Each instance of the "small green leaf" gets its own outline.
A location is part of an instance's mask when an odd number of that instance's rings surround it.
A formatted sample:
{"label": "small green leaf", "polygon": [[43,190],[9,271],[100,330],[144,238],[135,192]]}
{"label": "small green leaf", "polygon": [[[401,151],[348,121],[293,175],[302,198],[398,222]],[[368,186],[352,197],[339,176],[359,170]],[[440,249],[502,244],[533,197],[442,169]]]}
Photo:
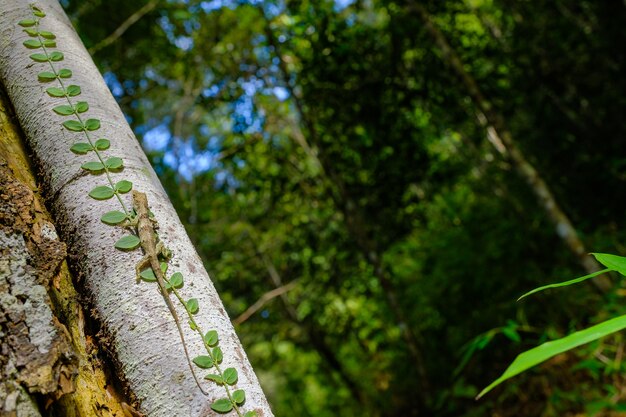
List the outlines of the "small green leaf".
{"label": "small green leaf", "polygon": [[199,367],[205,369],[209,369],[213,367],[214,363],[211,357],[206,355],[196,356],[192,361],[195,364]]}
{"label": "small green leaf", "polygon": [[194,321],[189,320],[188,323],[190,327],[193,331],[197,330],[197,326]]}
{"label": "small green leaf", "polygon": [[89,107],[88,103],[83,101],[82,101],[75,103],[75,108],[78,113],[83,113],[87,111],[88,111]]}
{"label": "small green leaf", "polygon": [[253,410],[254,411],[249,411],[244,414],[244,417],[258,417],[258,416],[257,412]]}
{"label": "small green leaf", "polygon": [[110,146],[110,141],[106,139],[102,138],[100,139],[98,139],[95,143],[95,147],[99,150],[105,150],[109,148]]}
{"label": "small green leaf", "polygon": [[179,272],[175,272],[170,278],[170,283],[173,287],[178,288],[179,288],[183,286],[183,275]]}
{"label": "small green leaf", "polygon": [[204,377],[204,379],[206,379],[212,381],[220,385],[223,385],[224,383],[222,376],[221,376],[217,374],[209,374]]}
{"label": "small green leaf", "polygon": [[121,158],[117,157],[110,157],[112,158],[108,158],[105,162],[105,165],[110,169],[119,169],[123,167],[123,161]]}
{"label": "small green leaf", "polygon": [[219,399],[214,402],[211,406],[211,408],[215,411],[219,413],[226,413],[230,412],[233,408],[233,404],[228,399],[224,398],[223,399]]}
{"label": "small green leaf", "polygon": [[524,298],[530,295],[547,289],[560,287],[567,286],[581,282],[591,278],[605,273],[609,271],[609,269],[605,269],[600,271],[567,281],[547,285],[536,288],[526,293],[519,297],[517,301],[519,301]]}
{"label": "small green leaf", "polygon": [[85,128],[90,131],[92,131],[96,130],[100,128],[100,120],[96,119],[87,119],[85,122]]}
{"label": "small green leaf", "polygon": [[115,190],[121,193],[125,193],[129,192],[132,188],[132,182],[125,180],[121,180],[115,184]]}
{"label": "small green leaf", "polygon": [[68,69],[60,69],[58,72],[58,76],[62,78],[70,78],[72,75],[72,71]]}
{"label": "small green leaf", "polygon": [[245,402],[245,391],[240,389],[233,392],[232,395],[233,400],[239,405],[240,405]]}
{"label": "small green leaf", "polygon": [[46,31],[41,31],[40,34],[43,38],[48,39],[56,39],[56,34],[55,36],[52,32]]}
{"label": "small green leaf", "polygon": [[42,42],[43,46],[50,48],[55,48],[56,46],[57,45],[55,40],[53,40],[47,39]]}
{"label": "small green leaf", "polygon": [[225,382],[229,385],[235,385],[238,379],[238,374],[235,368],[228,368],[224,370],[223,375]]}
{"label": "small green leaf", "polygon": [[69,149],[73,152],[77,154],[85,154],[94,149],[92,147],[89,143],[79,142],[80,143],[76,143]]}
{"label": "small green leaf", "polygon": [[37,30],[33,29],[24,29],[24,33],[25,31],[29,36],[36,37],[40,34],[39,33]]}
{"label": "small green leaf", "polygon": [[70,115],[74,113],[74,109],[69,105],[59,105],[61,106],[57,106],[52,109],[57,114],[65,116]]}
{"label": "small green leaf", "polygon": [[65,97],[65,92],[63,89],[56,87],[49,87],[51,88],[47,88],[46,91],[50,96],[55,97]]}
{"label": "small green leaf", "polygon": [[106,213],[101,217],[101,221],[107,224],[111,225],[115,225],[120,223],[124,221],[127,217],[125,213],[120,211],[115,210],[117,211],[110,211]]}
{"label": "small green leaf", "polygon": [[38,77],[39,81],[46,82],[54,81],[57,78],[55,74],[51,72],[40,72],[38,75]]}
{"label": "small green leaf", "polygon": [[30,55],[30,58],[37,62],[46,62],[48,61],[48,57],[45,54],[38,53]]}
{"label": "small green leaf", "polygon": [[37,22],[36,20],[32,19],[26,19],[19,21],[18,24],[23,27],[29,27],[34,26]]}
{"label": "small green leaf", "polygon": [[218,344],[219,340],[218,334],[216,330],[211,330],[206,333],[204,337],[204,341],[207,345],[212,347]]}
{"label": "small green leaf", "polygon": [[223,353],[218,345],[212,349],[212,352],[211,352],[216,363],[220,364],[223,360]]}
{"label": "small green leaf", "polygon": [[64,54],[58,51],[55,51],[50,53],[49,58],[51,61],[56,62],[60,61],[64,59]]}
{"label": "small green leaf", "polygon": [[136,248],[141,244],[140,240],[137,236],[133,235],[128,235],[123,237],[116,242],[114,246],[118,249],[125,250],[131,250]]}
{"label": "small green leaf", "polygon": [[81,90],[79,86],[75,85],[69,85],[67,88],[67,92],[70,97],[76,96],[80,94],[81,92]]}
{"label": "small green leaf", "polygon": [[199,311],[199,307],[198,300],[194,298],[187,300],[186,306],[188,310],[191,314],[195,314]]}
{"label": "small green leaf", "polygon": [[71,131],[78,132],[85,130],[83,124],[76,120],[68,120],[62,123],[62,125],[67,129]]}
{"label": "small green leaf", "polygon": [[37,6],[31,5],[32,11],[33,14],[38,17],[44,17],[46,16],[44,12],[39,8]]}
{"label": "small green leaf", "polygon": [[610,254],[598,253],[592,253],[593,256],[603,265],[612,270],[619,272],[621,275],[626,276],[626,257],[619,256]]}
{"label": "small green leaf", "polygon": [[91,172],[96,172],[104,170],[104,166],[101,162],[97,162],[93,161],[95,162],[88,162],[81,165],[81,168],[87,170]]}
{"label": "small green leaf", "polygon": [[97,200],[105,200],[110,198],[114,196],[114,191],[111,187],[107,186],[99,186],[94,188],[94,189],[90,191],[89,196]]}
{"label": "small green leaf", "polygon": [[525,371],[530,368],[543,362],[559,354],[626,328],[626,315],[623,315],[571,334],[560,339],[547,342],[520,354],[516,358],[501,376],[478,394],[477,399],[483,396],[492,389],[504,381]]}
{"label": "small green leaf", "polygon": [[140,274],[140,278],[148,282],[156,282],[157,280],[156,276],[151,268],[150,268],[143,270]]}
{"label": "small green leaf", "polygon": [[41,47],[43,45],[42,44],[39,40],[33,39],[29,39],[25,41],[24,40],[23,45],[30,49],[36,49]]}

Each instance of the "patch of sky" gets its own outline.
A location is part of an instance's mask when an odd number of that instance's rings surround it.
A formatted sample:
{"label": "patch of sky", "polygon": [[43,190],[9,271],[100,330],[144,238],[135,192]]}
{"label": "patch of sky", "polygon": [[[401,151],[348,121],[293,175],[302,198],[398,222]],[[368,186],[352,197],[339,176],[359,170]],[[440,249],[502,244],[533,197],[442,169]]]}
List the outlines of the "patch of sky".
{"label": "patch of sky", "polygon": [[144,133],[143,139],[143,143],[145,147],[148,151],[155,151],[162,152],[166,151],[167,146],[171,138],[171,134],[166,124],[165,123],[149,130]]}
{"label": "patch of sky", "polygon": [[339,12],[343,10],[351,5],[356,1],[354,0],[335,0],[334,3],[334,11]]}
{"label": "patch of sky", "polygon": [[183,36],[179,36],[174,40],[174,44],[180,49],[184,51],[188,51],[192,49],[194,45],[194,41],[191,37]]}
{"label": "patch of sky", "polygon": [[122,86],[117,77],[114,73],[109,71],[104,73],[103,76],[106,84],[115,98],[119,99],[123,96],[124,92]]}

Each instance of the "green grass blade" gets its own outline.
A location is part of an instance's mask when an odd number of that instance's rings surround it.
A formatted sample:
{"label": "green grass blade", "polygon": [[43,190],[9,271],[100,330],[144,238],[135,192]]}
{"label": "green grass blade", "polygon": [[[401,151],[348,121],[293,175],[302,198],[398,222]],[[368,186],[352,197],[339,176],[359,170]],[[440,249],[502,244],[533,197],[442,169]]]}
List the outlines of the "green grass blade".
{"label": "green grass blade", "polygon": [[599,271],[577,278],[563,282],[551,284],[539,287],[532,290],[524,294],[517,299],[517,302],[524,298],[530,295],[547,289],[561,287],[570,285],[578,283],[594,277],[603,274],[612,270],[612,269],[609,268]]}
{"label": "green grass blade", "polygon": [[495,387],[510,378],[559,354],[626,328],[626,314],[603,322],[586,329],[576,332],[557,340],[547,342],[541,345],[520,354],[516,358],[500,377],[493,382],[479,393],[476,399],[480,398]]}

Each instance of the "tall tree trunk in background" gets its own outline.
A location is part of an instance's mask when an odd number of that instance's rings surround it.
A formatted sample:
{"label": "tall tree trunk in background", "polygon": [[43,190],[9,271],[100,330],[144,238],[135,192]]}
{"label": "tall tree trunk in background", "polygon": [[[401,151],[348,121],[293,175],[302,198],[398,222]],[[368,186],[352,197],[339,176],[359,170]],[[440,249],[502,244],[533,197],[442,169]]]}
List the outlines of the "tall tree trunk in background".
{"label": "tall tree trunk in background", "polygon": [[[269,417],[272,413],[217,293],[167,196],[121,111],[57,0],[41,0],[36,3],[47,15],[41,20],[41,30],[56,34],[55,45],[49,42],[47,47],[64,53],[64,58],[52,64],[56,72],[65,67],[72,72],[64,85],[57,80],[43,85],[41,71],[51,71],[51,64],[34,62],[29,55],[46,51],[36,45],[37,50],[28,50],[22,42],[33,39],[17,23],[33,17],[28,0],[3,0],[0,12],[0,81],[6,89],[42,176],[42,185],[61,236],[67,243],[71,266],[80,277],[93,314],[101,326],[102,339],[115,362],[117,373],[140,412],[152,417],[191,416],[210,415],[213,402],[226,396],[225,387],[209,381],[202,382],[208,397],[198,389],[190,373],[174,321],[156,286],[135,283],[135,267],[141,259],[140,251],[125,252],[115,249],[114,243],[129,232],[103,224],[101,217],[105,212],[131,206],[129,193],[103,202],[89,198],[90,191],[106,183],[105,175],[86,175],[82,165],[95,159],[94,153],[75,155],[69,148],[82,140],[88,129],[80,128],[81,135],[64,128],[61,123],[75,120],[57,115],[51,108],[68,102],[73,95],[66,89],[62,99],[49,97],[45,88],[73,85],[81,86],[76,101],[86,101],[90,108],[81,117],[101,120],[96,137],[110,139],[110,148],[103,150],[106,158],[124,156],[123,171],[110,174],[114,181],[127,180],[133,183],[133,188],[148,194],[151,208],[160,227],[160,236],[172,252],[170,267],[184,276],[185,286],[179,290],[186,299],[194,297],[201,308],[194,319],[202,329],[217,331],[223,358],[222,369],[233,368],[239,372],[235,389],[244,389],[246,398],[242,411],[256,410],[260,416]],[[189,326],[183,326],[191,356],[206,355],[203,341]],[[186,317],[187,311],[178,305],[180,318]]]}
{"label": "tall tree trunk in background", "polygon": [[325,158],[324,149],[320,145],[316,127],[312,118],[307,112],[300,96],[295,92],[290,80],[290,75],[278,43],[270,26],[270,22],[263,9],[259,7],[260,12],[266,22],[266,33],[269,45],[273,48],[276,56],[279,60],[279,67],[285,84],[296,107],[297,113],[309,138],[303,136],[295,138],[311,158],[315,160],[325,178],[329,193],[336,207],[343,213],[347,230],[358,246],[363,256],[372,268],[374,276],[379,283],[383,291],[387,305],[395,321],[395,325],[399,328],[416,370],[421,389],[415,394],[420,402],[419,406],[425,407],[429,399],[430,384],[425,365],[425,360],[421,335],[409,324],[404,311],[399,301],[398,293],[387,269],[382,262],[382,257],[377,246],[365,235],[366,224],[360,211],[350,194],[342,179],[335,171],[332,164]]}
{"label": "tall tree trunk in background", "polygon": [[[590,257],[572,223],[560,206],[550,188],[536,169],[519,148],[503,117],[493,106],[483,94],[474,78],[467,72],[462,61],[454,49],[450,45],[442,31],[435,25],[432,18],[426,9],[414,0],[409,0],[409,9],[417,14],[422,21],[426,30],[433,39],[440,50],[443,59],[452,69],[460,79],[477,108],[479,121],[486,130],[491,142],[508,158],[520,175],[531,188],[541,206],[554,226],[557,234],[563,243],[574,256],[587,273],[597,272],[602,269],[594,259]],[[607,291],[612,286],[607,276],[598,276],[593,281],[601,291]]]}

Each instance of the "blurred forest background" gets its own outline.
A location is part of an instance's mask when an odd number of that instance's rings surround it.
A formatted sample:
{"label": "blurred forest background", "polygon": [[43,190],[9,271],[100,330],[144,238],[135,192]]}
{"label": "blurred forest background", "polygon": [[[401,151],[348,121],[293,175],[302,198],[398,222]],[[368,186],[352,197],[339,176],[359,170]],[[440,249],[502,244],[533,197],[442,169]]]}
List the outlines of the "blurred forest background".
{"label": "blurred forest background", "polygon": [[245,0],[61,0],[145,148],[215,282],[277,416],[547,416],[610,415],[626,409],[625,338],[618,334],[561,356],[504,384],[478,402],[472,399],[523,350],[626,311],[626,292],[616,277],[605,281],[542,293],[516,304],[516,297],[535,286],[583,275],[595,267],[583,254],[592,251],[625,255],[626,151],[626,29],[626,6],[622,0]]}

